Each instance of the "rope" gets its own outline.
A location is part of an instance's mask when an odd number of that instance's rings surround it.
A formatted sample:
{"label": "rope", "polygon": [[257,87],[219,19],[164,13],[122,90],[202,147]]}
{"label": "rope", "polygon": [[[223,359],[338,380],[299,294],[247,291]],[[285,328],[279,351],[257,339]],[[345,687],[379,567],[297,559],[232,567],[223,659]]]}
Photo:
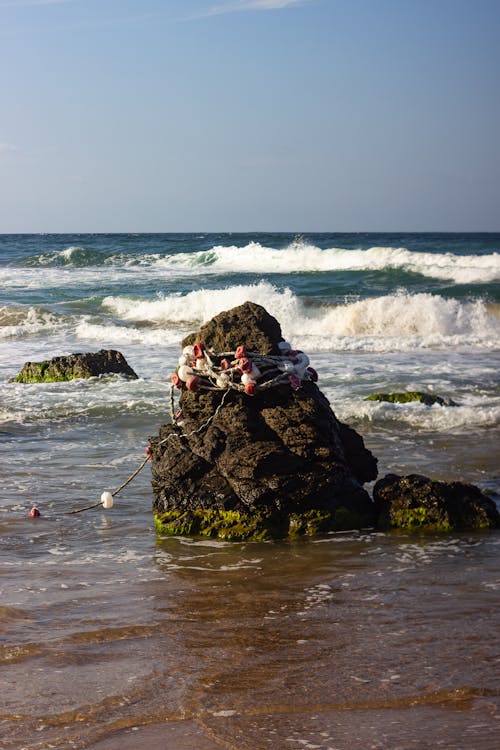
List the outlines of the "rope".
{"label": "rope", "polygon": [[221,409],[224,403],[226,398],[230,392],[230,388],[224,391],[224,392],[220,403],[212,415],[198,428],[188,433],[172,433],[158,443],[161,445],[169,440],[174,437],[179,439],[183,438],[187,438],[199,433],[209,426],[213,419],[217,416]]}
{"label": "rope", "polygon": [[151,457],[152,456],[148,455],[146,457],[139,467],[132,473],[128,479],[113,492],[111,493],[113,497],[116,495],[130,483],[144,467]]}
{"label": "rope", "polygon": [[[220,403],[212,415],[198,428],[188,433],[172,433],[160,442],[159,445],[161,445],[174,437],[179,439],[186,438],[198,433],[207,428],[220,411],[224,404],[226,398],[230,391],[229,389],[224,392]],[[122,483],[119,487],[110,494],[114,497],[132,481],[142,470],[151,458],[151,455],[147,455],[139,467],[130,475],[126,481]],[[94,509],[98,507],[102,507],[102,500],[100,502],[68,512],[68,514],[76,514],[87,510]]]}
{"label": "rope", "polygon": [[71,511],[70,511],[66,514],[76,514],[81,512],[99,507],[102,507],[102,502],[100,502],[95,504],[78,509]]}

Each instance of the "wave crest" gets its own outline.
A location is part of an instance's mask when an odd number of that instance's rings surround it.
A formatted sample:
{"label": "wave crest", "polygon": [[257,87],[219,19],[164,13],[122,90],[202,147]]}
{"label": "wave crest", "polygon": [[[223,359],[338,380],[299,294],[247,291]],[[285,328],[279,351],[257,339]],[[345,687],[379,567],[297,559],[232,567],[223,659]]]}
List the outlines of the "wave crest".
{"label": "wave crest", "polygon": [[140,323],[148,322],[168,328],[190,327],[194,329],[220,312],[250,300],[263,306],[281,322],[284,336],[293,340],[295,344],[312,350],[359,349],[380,351],[389,350],[405,350],[415,347],[440,347],[452,344],[495,348],[500,340],[500,320],[483,301],[463,302],[425,293],[411,295],[405,292],[336,305],[306,304],[288,288],[280,290],[265,280],[253,285],[242,285],[212,290],[197,290],[184,295],[163,296],[148,301],[122,297],[106,297],[102,304],[120,319]]}
{"label": "wave crest", "polygon": [[111,266],[117,268],[162,271],[171,273],[228,274],[242,273],[273,274],[336,272],[379,272],[396,270],[463,284],[491,283],[500,280],[500,254],[495,252],[483,255],[456,255],[452,253],[435,253],[411,251],[405,248],[385,247],[373,247],[366,249],[321,248],[301,240],[281,249],[266,246],[254,241],[243,247],[217,245],[208,250],[162,254],[118,253],[110,254],[80,247],[69,247],[64,250],[36,255],[26,260],[24,266],[61,267]]}
{"label": "wave crest", "polygon": [[85,267],[102,265],[105,261],[106,255],[98,251],[77,246],[71,246],[63,250],[39,254],[26,258],[23,265],[30,267],[35,267],[39,266],[48,267],[59,267],[63,266],[70,267]]}

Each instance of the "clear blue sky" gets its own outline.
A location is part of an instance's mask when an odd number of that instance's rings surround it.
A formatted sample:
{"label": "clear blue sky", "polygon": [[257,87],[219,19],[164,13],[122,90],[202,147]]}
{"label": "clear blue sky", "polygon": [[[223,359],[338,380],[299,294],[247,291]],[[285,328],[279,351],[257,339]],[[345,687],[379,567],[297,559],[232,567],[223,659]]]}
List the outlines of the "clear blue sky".
{"label": "clear blue sky", "polygon": [[493,0],[0,0],[0,232],[169,231],[237,231],[500,230],[500,1]]}

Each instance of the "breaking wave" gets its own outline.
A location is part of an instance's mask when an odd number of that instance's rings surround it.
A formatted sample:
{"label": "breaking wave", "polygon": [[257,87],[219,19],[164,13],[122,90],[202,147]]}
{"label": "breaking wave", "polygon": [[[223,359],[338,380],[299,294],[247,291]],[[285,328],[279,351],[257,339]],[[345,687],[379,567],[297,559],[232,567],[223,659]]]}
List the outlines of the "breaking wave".
{"label": "breaking wave", "polygon": [[[191,265],[202,265],[205,269],[209,267],[218,272],[275,273],[357,271],[382,271],[395,269],[460,283],[485,283],[500,280],[500,254],[459,256],[451,253],[433,253],[413,252],[404,248],[382,247],[373,247],[366,250],[349,250],[337,248],[323,249],[303,243],[295,243],[282,250],[262,246],[258,243],[251,243],[244,248],[216,246],[210,251],[177,256],[172,260],[176,265],[185,260]],[[165,258],[157,263],[171,263],[170,259]]]}
{"label": "breaking wave", "polygon": [[94,250],[76,246],[71,246],[62,250],[38,254],[32,256],[25,259],[23,265],[30,267],[35,267],[39,266],[48,267],[59,267],[63,266],[72,267],[84,267],[100,265],[106,260],[107,254]]}
{"label": "breaking wave", "polygon": [[463,302],[425,293],[411,295],[405,292],[336,305],[306,302],[287,288],[281,290],[265,281],[252,285],[242,285],[212,290],[196,290],[184,295],[161,296],[153,300],[140,300],[124,297],[105,297],[102,304],[119,319],[143,324],[147,322],[167,328],[189,327],[194,328],[220,312],[250,300],[262,305],[282,323],[283,333],[297,345],[313,350],[357,349],[370,351],[407,350],[414,347],[477,346],[496,349],[500,340],[500,320],[496,314],[496,306],[486,304],[482,301]]}
{"label": "breaking wave", "polygon": [[[427,430],[446,433],[479,428],[495,427],[500,424],[500,405],[498,399],[484,399],[484,404],[479,400],[474,403],[462,404],[456,407],[448,407],[437,405],[429,406],[416,402],[397,404],[361,400],[356,402],[352,401],[346,404],[336,403],[336,412],[339,418],[350,423],[354,421],[365,421],[377,423],[395,423],[421,430]],[[335,400],[333,390],[326,388],[325,393]]]}
{"label": "breaking wave", "polygon": [[352,249],[332,248],[324,249],[301,241],[292,243],[286,248],[278,249],[251,242],[244,247],[230,246],[215,246],[208,250],[190,252],[141,254],[137,253],[108,253],[73,246],[60,251],[35,255],[25,261],[26,266],[65,267],[113,266],[117,268],[162,270],[171,273],[239,273],[278,274],[318,272],[378,271],[397,270],[463,284],[489,283],[500,280],[500,253],[480,255],[456,255],[452,253],[435,253],[411,251],[405,248],[385,247],[372,247],[368,249]]}

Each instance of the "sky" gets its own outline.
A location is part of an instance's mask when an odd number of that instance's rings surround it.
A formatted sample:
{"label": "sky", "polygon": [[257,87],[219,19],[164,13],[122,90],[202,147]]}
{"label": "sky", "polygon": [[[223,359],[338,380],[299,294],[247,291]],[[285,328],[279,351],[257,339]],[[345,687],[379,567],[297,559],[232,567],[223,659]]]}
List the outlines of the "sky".
{"label": "sky", "polygon": [[496,0],[0,0],[0,232],[363,231],[500,231],[500,2]]}

